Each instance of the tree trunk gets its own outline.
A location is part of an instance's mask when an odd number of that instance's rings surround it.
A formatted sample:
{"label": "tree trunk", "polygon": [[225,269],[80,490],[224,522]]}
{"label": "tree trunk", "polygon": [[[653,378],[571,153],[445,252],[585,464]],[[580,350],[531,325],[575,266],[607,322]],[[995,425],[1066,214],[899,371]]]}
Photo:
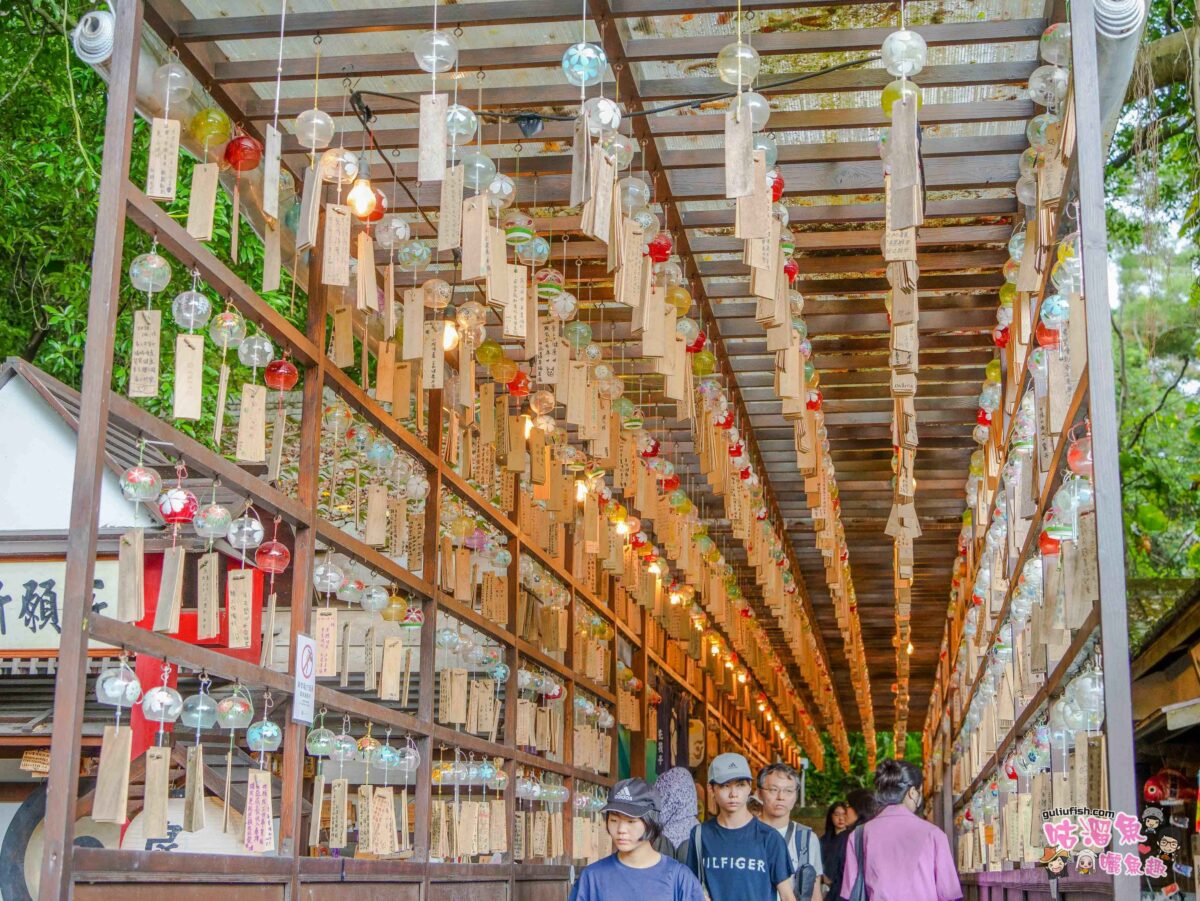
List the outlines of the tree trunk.
{"label": "tree trunk", "polygon": [[[1192,28],[1174,32],[1144,45],[1139,51],[1138,66],[1148,62],[1154,89],[1178,83],[1189,84],[1190,78],[1192,44],[1200,35],[1200,28]],[[1126,102],[1138,99],[1141,80],[1136,77],[1131,80],[1126,98]]]}

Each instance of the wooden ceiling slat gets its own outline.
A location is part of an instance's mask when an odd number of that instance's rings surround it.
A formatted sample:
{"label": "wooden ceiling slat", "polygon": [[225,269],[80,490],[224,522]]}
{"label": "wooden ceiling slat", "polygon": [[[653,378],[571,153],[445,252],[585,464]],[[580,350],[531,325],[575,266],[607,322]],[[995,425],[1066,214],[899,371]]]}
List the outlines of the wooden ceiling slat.
{"label": "wooden ceiling slat", "polygon": [[[791,227],[804,223],[865,222],[882,222],[884,217],[883,202],[831,204],[805,206],[797,203],[787,203]],[[1012,197],[996,198],[982,198],[966,197],[949,200],[931,200],[926,203],[926,220],[955,217],[1011,217],[1017,212],[1015,193]],[[685,228],[732,227],[734,216],[732,208],[684,211],[681,217]]]}
{"label": "wooden ceiling slat", "polygon": [[[999,84],[1024,85],[1040,61],[1032,59],[1027,61],[1010,61],[995,63],[973,63],[927,66],[914,81],[921,87],[950,87]],[[825,93],[882,90],[893,78],[884,68],[854,68],[825,73],[796,83],[776,85],[774,81],[756,84],[756,90],[763,95]],[[689,77],[647,80],[642,83],[643,99],[651,101],[699,98],[727,92],[729,87],[715,77]]]}
{"label": "wooden ceiling slat", "polygon": [[[834,274],[859,274],[882,273],[887,269],[882,254],[855,254],[818,256],[796,255],[795,260],[801,275]],[[917,263],[922,274],[950,270],[995,269],[1002,267],[1009,258],[1007,250],[988,250],[918,253]],[[698,265],[703,276],[724,276],[749,275],[750,267],[739,260],[703,260]]]}
{"label": "wooden ceiling slat", "polygon": [[[344,9],[315,12],[291,12],[287,18],[287,33],[290,37],[431,29],[433,25],[434,6],[423,4],[419,6],[401,6],[386,8]],[[481,2],[461,5],[442,5],[437,7],[438,25],[444,28],[579,20],[579,5],[568,0],[485,0]],[[279,15],[260,15],[216,17],[177,23],[176,30],[181,40],[189,43],[256,38],[276,38],[279,33]]]}
{"label": "wooden ceiling slat", "polygon": [[[785,182],[787,196],[883,193],[883,167],[879,160],[875,161],[792,164],[779,166]],[[964,189],[1012,185],[1019,176],[1019,154],[984,158],[932,158],[924,161],[923,173],[927,190]],[[724,199],[724,172],[722,168],[671,170],[667,177],[673,197],[681,200]]]}
{"label": "wooden ceiling slat", "polygon": [[[857,50],[875,52],[895,28],[891,26],[878,27],[756,33],[751,40],[755,49],[761,56],[843,52]],[[1046,26],[1045,19],[1021,19],[917,25],[912,28],[924,38],[928,46],[995,44],[1038,40]],[[700,35],[696,36],[637,39],[629,42],[626,49],[627,58],[633,62],[679,59],[713,59],[730,40],[729,35]]]}
{"label": "wooden ceiling slat", "polygon": [[[1028,100],[984,100],[923,106],[920,115],[921,125],[972,123],[1006,121],[1025,121],[1041,110]],[[858,107],[780,112],[772,113],[770,124],[773,131],[833,129],[875,129],[888,127],[890,122],[878,105]],[[711,113],[706,115],[696,114],[662,115],[649,117],[648,126],[656,137],[691,134],[722,134],[724,129],[724,117]]]}

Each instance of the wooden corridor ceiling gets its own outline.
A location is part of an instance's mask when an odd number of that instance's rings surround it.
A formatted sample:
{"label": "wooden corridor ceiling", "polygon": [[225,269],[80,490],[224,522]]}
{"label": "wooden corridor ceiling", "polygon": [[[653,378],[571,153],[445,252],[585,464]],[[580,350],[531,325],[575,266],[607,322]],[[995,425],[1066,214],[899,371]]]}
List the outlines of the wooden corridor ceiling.
{"label": "wooden corridor ceiling", "polygon": [[[908,22],[929,41],[929,62],[915,80],[922,89],[923,160],[927,192],[926,226],[919,230],[921,364],[918,397],[917,507],[924,535],[916,541],[909,723],[923,723],[943,632],[979,391],[994,348],[990,337],[1016,205],[1013,189],[1027,121],[1036,111],[1023,89],[1035,62],[1046,13],[1039,0],[916,0],[907,4]],[[774,110],[766,128],[776,134],[813,353],[821,384],[868,664],[876,729],[893,728],[895,670],[892,541],[883,531],[892,503],[888,336],[882,256],[883,178],[876,140],[886,123],[878,93],[890,78],[876,61],[765,92]],[[622,121],[642,149],[630,170],[653,184],[655,207],[672,235],[696,302],[691,313],[708,332],[771,501],[790,538],[848,730],[861,724],[796,462],[791,429],[772,390],[774,355],[767,353],[733,230],[733,202],[723,199],[722,103]],[[630,111],[721,92],[713,60],[733,38],[737,3],[718,0],[587,0],[585,21],[580,0],[480,0],[439,6],[438,27],[460,30],[459,102],[476,109],[573,113],[580,92],[566,83],[559,66],[562,51],[581,37],[603,45],[610,64],[603,91]],[[343,98],[349,88],[397,93],[404,99],[369,98],[377,140],[421,204],[436,211],[438,186],[416,186],[416,97],[430,86],[410,52],[416,36],[433,25],[432,3],[391,0],[289,0],[280,79],[285,163],[300,173],[306,159],[291,134],[292,116],[312,106],[316,35],[320,37],[320,106],[336,118],[347,148],[360,149],[363,135]],[[571,122],[550,121],[532,138],[494,120],[484,124],[482,141],[502,172],[516,176],[519,206],[530,208],[594,330],[677,467],[732,564],[744,563],[745,553],[718,519],[723,508],[697,473],[689,429],[661,399],[661,384],[630,339],[628,308],[614,307],[601,244],[580,235],[578,209],[568,209]],[[205,88],[254,134],[273,118],[280,24],[278,0],[147,0],[147,20],[207,82]],[[876,53],[884,37],[899,25],[899,4],[844,0],[812,0],[802,7],[783,7],[778,0],[743,0],[744,28],[763,59],[764,84]],[[373,154],[374,183],[392,196],[388,167]],[[392,210],[416,210],[402,190],[390,198]],[[749,569],[742,584],[760,608]],[[441,77],[437,90],[454,90],[455,81]],[[433,233],[413,215],[416,235]]]}

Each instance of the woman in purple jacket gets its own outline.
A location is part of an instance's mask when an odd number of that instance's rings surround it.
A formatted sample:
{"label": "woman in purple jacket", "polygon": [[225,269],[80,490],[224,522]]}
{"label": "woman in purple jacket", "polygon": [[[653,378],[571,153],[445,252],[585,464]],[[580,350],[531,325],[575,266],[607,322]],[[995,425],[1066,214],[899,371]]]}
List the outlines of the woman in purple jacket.
{"label": "woman in purple jacket", "polygon": [[886,759],[877,768],[875,778],[876,798],[881,808],[872,819],[853,833],[847,845],[840,897],[849,900],[859,878],[858,843],[862,841],[864,859],[862,871],[868,901],[959,901],[963,896],[946,833],[914,813],[923,803],[922,789],[923,775],[918,767],[906,761]]}

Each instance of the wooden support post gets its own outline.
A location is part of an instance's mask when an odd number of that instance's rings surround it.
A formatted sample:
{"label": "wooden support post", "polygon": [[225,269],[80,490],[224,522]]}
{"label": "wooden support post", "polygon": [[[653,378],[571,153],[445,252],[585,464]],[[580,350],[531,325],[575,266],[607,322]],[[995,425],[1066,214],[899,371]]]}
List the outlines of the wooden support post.
{"label": "wooden support post", "polygon": [[[1137,802],[1135,779],[1130,664],[1123,545],[1124,540],[1119,462],[1119,441],[1111,341],[1104,186],[1105,151],[1098,89],[1099,79],[1093,0],[1075,0],[1070,6],[1071,23],[1080,229],[1088,353],[1089,411],[1091,423],[1100,597],[1100,620],[1103,661],[1110,809],[1136,812]],[[1133,875],[1114,876],[1114,899],[1130,901],[1139,897],[1139,880]]]}
{"label": "wooden support post", "polygon": [[[303,378],[299,462],[298,499],[307,509],[310,526],[296,531],[289,627],[288,673],[294,677],[297,667],[295,636],[307,631],[312,599],[312,572],[316,562],[316,527],[320,489],[320,462],[326,338],[326,289],[321,280],[323,234],[323,213],[317,229],[317,246],[312,253],[308,279],[306,335],[318,350],[315,361],[304,369]],[[302,816],[305,727],[292,721],[290,715],[285,730],[280,816],[280,847],[283,853],[291,853],[293,859],[292,878],[292,897],[299,895],[299,859],[306,854],[307,831],[303,827]],[[319,816],[321,812],[314,810],[312,816]]]}
{"label": "wooden support post", "polygon": [[[436,587],[438,567],[438,532],[442,487],[442,473],[446,466],[441,458],[442,444],[443,390],[435,389],[428,392],[427,446],[432,454],[434,466],[428,474],[430,489],[426,501],[422,576],[427,583]],[[419,721],[432,724],[434,719],[434,700],[436,637],[438,625],[438,607],[433,597],[422,599],[424,617],[420,632],[417,713]],[[415,792],[414,827],[414,857],[418,860],[427,860],[429,856],[432,800],[432,781],[426,778],[418,781]],[[432,739],[425,737],[416,741],[423,761],[432,761],[434,744]]]}
{"label": "wooden support post", "polygon": [[86,692],[89,605],[94,577],[101,481],[104,475],[105,447],[120,283],[124,270],[122,257],[126,222],[124,192],[129,170],[143,17],[142,0],[118,0],[116,7],[115,44],[111,60],[103,156],[97,221],[105,226],[97,229],[93,250],[87,333],[78,427],[64,590],[61,638],[53,718],[58,741],[52,742],[39,895],[46,901],[65,901],[71,894],[73,836],[76,810],[81,732]]}

